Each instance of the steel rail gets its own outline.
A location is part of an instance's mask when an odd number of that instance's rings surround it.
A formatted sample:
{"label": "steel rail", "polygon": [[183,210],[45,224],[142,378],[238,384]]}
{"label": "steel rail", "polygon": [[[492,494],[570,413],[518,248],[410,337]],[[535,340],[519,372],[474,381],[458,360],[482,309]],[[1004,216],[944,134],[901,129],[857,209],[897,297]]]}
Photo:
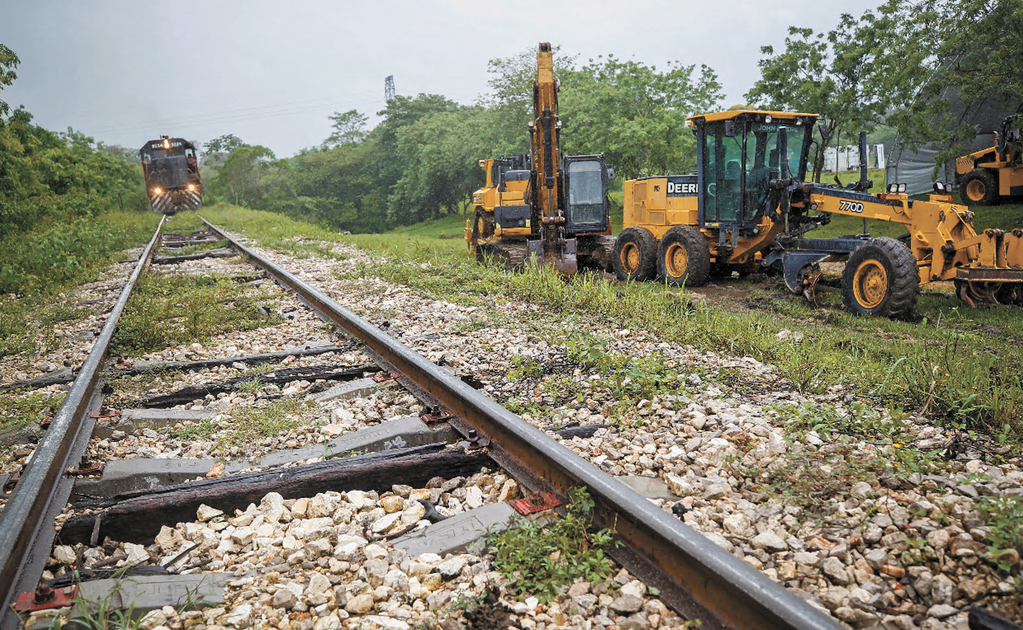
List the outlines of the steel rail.
{"label": "steel rail", "polygon": [[356,315],[319,290],[239,242],[237,237],[203,219],[206,224],[269,274],[401,372],[419,388],[433,396],[462,421],[487,438],[492,458],[532,490],[548,490],[564,497],[572,487],[585,486],[596,504],[595,515],[600,524],[614,530],[627,547],[621,561],[633,572],[661,590],[666,603],[689,618],[700,618],[704,628],[821,630],[840,629],[842,625],[676,519],[615,478],[603,472],[528,423]]}
{"label": "steel rail", "polygon": [[0,628],[22,627],[12,606],[20,589],[30,583],[33,591],[39,576],[31,576],[33,550],[44,549],[43,560],[48,555],[55,533],[51,516],[63,509],[56,491],[62,482],[70,486],[65,470],[73,464],[77,452],[82,452],[90,436],[88,413],[115,328],[131,293],[150,258],[160,235],[166,217],[163,217],[124,287],[101,332],[62,404],[53,417],[44,438],[40,441],[22,475],[0,514],[0,594],[4,608],[0,616]]}

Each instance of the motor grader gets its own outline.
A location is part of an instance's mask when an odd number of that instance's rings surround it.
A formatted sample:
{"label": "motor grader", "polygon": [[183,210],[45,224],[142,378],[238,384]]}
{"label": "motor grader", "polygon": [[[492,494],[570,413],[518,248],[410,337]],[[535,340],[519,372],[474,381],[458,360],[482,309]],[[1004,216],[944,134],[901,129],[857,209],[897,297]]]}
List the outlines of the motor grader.
{"label": "motor grader", "polygon": [[489,256],[503,261],[510,267],[521,265],[528,257],[540,264],[552,264],[564,275],[573,275],[580,264],[609,268],[614,239],[611,235],[607,190],[614,171],[607,168],[602,154],[566,156],[561,151],[561,122],[559,118],[557,93],[561,87],[553,74],[553,54],[549,43],[540,43],[537,57],[537,76],[533,88],[533,119],[528,125],[531,141],[530,156],[479,161],[487,173],[486,185],[473,193],[473,216],[466,222],[465,237],[469,251],[481,259]]}
{"label": "motor grader", "polygon": [[991,205],[1002,199],[1023,196],[1023,144],[1020,140],[1019,133],[1011,128],[1012,123],[1019,118],[1021,114],[1014,114],[1003,119],[1000,132],[996,134],[996,142],[994,146],[960,157],[956,161],[956,172],[960,182],[961,197],[968,203],[980,205]]}
{"label": "motor grader", "polygon": [[[661,279],[672,285],[702,286],[712,274],[728,275],[766,269],[780,271],[789,289],[798,294],[812,291],[822,262],[845,261],[842,283],[843,301],[848,312],[902,318],[911,315],[920,282],[954,280],[960,297],[969,303],[1023,300],[1023,230],[1005,231],[989,229],[978,235],[972,225],[973,214],[966,207],[951,203],[951,186],[939,182],[927,200],[909,200],[904,184],[891,184],[886,193],[870,194],[867,176],[865,134],[861,134],[860,180],[846,187],[804,182],[816,114],[735,110],[696,116],[687,119],[697,138],[697,171],[695,175],[648,177],[624,183],[624,229],[616,240],[612,265],[619,280]],[[804,238],[805,233],[828,222],[835,213],[905,225],[909,234],[899,239],[870,237],[865,234],[826,239]]]}

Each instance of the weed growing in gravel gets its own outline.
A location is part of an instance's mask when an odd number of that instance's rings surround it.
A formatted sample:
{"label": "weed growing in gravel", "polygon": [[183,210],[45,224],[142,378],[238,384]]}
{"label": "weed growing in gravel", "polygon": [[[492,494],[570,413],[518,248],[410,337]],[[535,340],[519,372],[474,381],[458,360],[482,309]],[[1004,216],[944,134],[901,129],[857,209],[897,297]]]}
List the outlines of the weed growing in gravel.
{"label": "weed growing in gravel", "polygon": [[215,335],[236,330],[251,330],[280,323],[279,317],[265,314],[250,294],[251,289],[241,286],[222,276],[181,277],[177,276],[147,275],[139,283],[122,316],[113,340],[113,353],[122,356],[136,356],[180,344],[206,340]]}
{"label": "weed growing in gravel", "polygon": [[517,596],[535,595],[543,604],[557,597],[560,586],[572,584],[577,578],[596,584],[608,580],[616,570],[604,551],[615,544],[612,531],[605,529],[592,533],[591,513],[595,504],[584,488],[576,488],[569,491],[570,501],[565,514],[545,527],[528,520],[520,520],[516,526],[488,537],[494,556],[493,566],[508,579],[506,588]]}
{"label": "weed growing in gravel", "polygon": [[684,393],[684,378],[657,352],[645,357],[638,357],[612,350],[610,341],[581,328],[575,328],[567,332],[560,332],[549,335],[546,342],[555,347],[563,346],[569,359],[585,369],[598,371],[603,377],[599,384],[612,392],[615,396],[637,400],[645,398],[650,399],[661,393]]}
{"label": "weed growing in gravel", "polygon": [[787,436],[800,437],[813,430],[823,441],[831,441],[834,436],[849,436],[870,439],[879,439],[898,440],[906,430],[906,424],[898,419],[882,415],[859,402],[852,402],[846,413],[841,413],[831,404],[777,405],[773,407],[776,417],[783,423]]}
{"label": "weed growing in gravel", "polygon": [[209,439],[216,438],[219,449],[252,444],[262,438],[282,436],[304,424],[308,418],[318,410],[314,402],[289,398],[283,398],[273,401],[266,407],[246,407],[233,411],[229,419],[218,421],[206,420],[175,430],[174,437],[181,440]]}
{"label": "weed growing in gravel", "polygon": [[543,366],[531,357],[515,356],[513,359],[513,366],[507,375],[508,381],[518,381],[536,377],[542,374]]}
{"label": "weed growing in gravel", "polygon": [[38,392],[25,393],[19,392],[9,392],[0,396],[0,430],[19,427],[31,423],[37,423],[47,416],[55,413],[65,398],[66,393],[49,394]]}
{"label": "weed growing in gravel", "polygon": [[804,517],[821,521],[830,513],[833,498],[844,496],[852,484],[861,481],[876,482],[879,478],[890,477],[905,479],[912,473],[927,474],[937,472],[944,463],[937,455],[937,451],[927,453],[913,449],[892,447],[881,454],[873,447],[864,445],[857,440],[839,436],[818,449],[798,442],[789,442],[787,450],[768,464],[759,461],[746,465],[733,461],[730,465],[738,474],[757,480],[761,485],[759,490],[800,507]]}
{"label": "weed growing in gravel", "polygon": [[173,430],[171,435],[176,439],[188,442],[198,440],[203,440],[212,438],[220,429],[219,425],[211,419],[208,418],[197,421],[191,422]]}
{"label": "weed growing in gravel", "polygon": [[862,451],[847,439],[817,449],[797,443],[790,443],[786,452],[769,465],[765,466],[757,462],[741,472],[762,483],[761,490],[786,502],[797,505],[802,509],[804,517],[820,520],[828,514],[832,498],[843,495],[854,482],[871,480],[884,471],[884,464],[875,454]]}
{"label": "weed growing in gravel", "polygon": [[11,300],[5,300],[0,305],[0,358],[31,350],[35,345],[33,341],[26,336],[29,331],[27,320],[30,309],[27,301]]}
{"label": "weed growing in gravel", "polygon": [[1023,495],[1009,495],[982,501],[977,506],[986,515],[985,524],[991,530],[986,557],[1003,573],[1008,574],[1018,570],[1021,564],[1020,555],[1023,550]]}
{"label": "weed growing in gravel", "polygon": [[247,393],[254,393],[259,391],[264,385],[258,378],[253,378],[253,379],[241,382],[234,387],[236,391]]}
{"label": "weed growing in gravel", "polygon": [[228,247],[228,241],[225,239],[221,240],[189,245],[185,247],[169,249],[164,249],[161,255],[172,256],[182,256],[195,254]]}

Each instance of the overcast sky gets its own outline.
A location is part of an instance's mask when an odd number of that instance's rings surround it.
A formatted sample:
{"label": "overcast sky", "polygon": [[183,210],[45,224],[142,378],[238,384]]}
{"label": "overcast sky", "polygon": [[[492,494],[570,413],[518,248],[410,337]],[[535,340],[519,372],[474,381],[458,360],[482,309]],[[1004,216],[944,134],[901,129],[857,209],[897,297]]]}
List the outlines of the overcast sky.
{"label": "overcast sky", "polygon": [[490,2],[462,0],[372,2],[247,0],[148,2],[99,0],[0,0],[0,41],[20,56],[19,78],[1,97],[13,106],[24,105],[40,125],[57,131],[72,127],[106,143],[135,148],[161,133],[203,141],[231,132],[251,144],[264,144],[282,158],[322,142],[330,133],[329,114],[355,108],[371,116],[384,107],[384,78],[393,74],[398,94],[438,93],[468,105],[487,91],[487,61],[534,49],[541,40],[561,46],[561,53],[585,59],[607,53],[661,67],[668,60],[713,67],[725,88],[725,106],[738,103],[757,78],[761,45],[782,46],[789,24],[829,30],[843,11],[858,15],[881,0],[845,0],[841,3],[816,0],[677,0]]}

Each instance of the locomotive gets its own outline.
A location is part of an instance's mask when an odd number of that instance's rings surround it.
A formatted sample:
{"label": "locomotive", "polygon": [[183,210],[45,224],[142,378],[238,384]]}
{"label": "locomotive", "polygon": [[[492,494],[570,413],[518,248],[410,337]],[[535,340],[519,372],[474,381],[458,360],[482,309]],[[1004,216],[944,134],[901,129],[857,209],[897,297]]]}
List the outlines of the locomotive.
{"label": "locomotive", "polygon": [[147,192],[153,211],[165,214],[172,214],[184,210],[195,210],[202,207],[203,188],[199,172],[195,146],[190,142],[182,138],[171,138],[162,135],[159,139],[148,141],[139,151]]}

